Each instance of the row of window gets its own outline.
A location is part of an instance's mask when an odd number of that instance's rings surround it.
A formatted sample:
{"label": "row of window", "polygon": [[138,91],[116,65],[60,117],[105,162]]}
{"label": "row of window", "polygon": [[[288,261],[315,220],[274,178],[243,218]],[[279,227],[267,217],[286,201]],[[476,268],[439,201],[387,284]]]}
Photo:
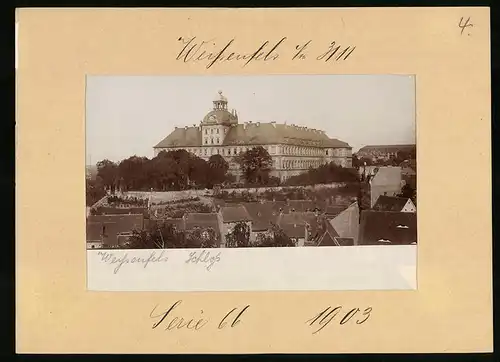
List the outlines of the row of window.
{"label": "row of window", "polygon": [[[209,134],[209,130],[207,127],[205,130],[205,135],[208,135]],[[210,134],[214,134],[214,128],[211,128],[210,130]],[[219,134],[219,128],[215,128],[216,134]],[[225,127],[224,132],[225,133],[227,133],[227,129]]]}
{"label": "row of window", "polygon": [[[225,148],[187,148],[186,150],[196,155],[210,155],[219,154],[225,156],[235,156],[252,148],[253,147],[229,147]],[[306,155],[307,156],[319,156],[323,155],[322,150],[310,149],[297,147],[279,146],[263,146],[269,154],[275,154],[276,149],[280,155],[282,150],[284,155],[290,154],[300,156]],[[336,149],[335,152],[329,154],[328,150],[325,150],[325,156],[333,155],[343,157],[348,156],[348,149]],[[220,144],[220,137],[210,139],[205,138],[205,144]],[[305,150],[305,154],[300,152]],[[307,165],[307,161],[302,161]]]}
{"label": "row of window", "polygon": [[320,166],[324,162],[321,160],[283,160],[282,163],[282,168],[287,169],[307,169],[311,167],[315,168]]}

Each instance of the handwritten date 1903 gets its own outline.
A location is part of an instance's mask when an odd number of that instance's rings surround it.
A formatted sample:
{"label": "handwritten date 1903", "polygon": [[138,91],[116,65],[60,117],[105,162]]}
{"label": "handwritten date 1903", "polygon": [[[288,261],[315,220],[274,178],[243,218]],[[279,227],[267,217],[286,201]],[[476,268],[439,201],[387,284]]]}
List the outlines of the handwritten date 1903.
{"label": "handwritten date 1903", "polygon": [[338,316],[336,320],[339,324],[339,325],[343,325],[347,323],[354,323],[354,322],[358,325],[365,323],[370,317],[372,311],[372,307],[368,307],[363,310],[359,308],[354,308],[349,310],[345,309],[341,306],[333,308],[330,306],[325,309],[310,319],[305,322],[314,330],[313,334],[317,333],[324,328],[329,324]]}

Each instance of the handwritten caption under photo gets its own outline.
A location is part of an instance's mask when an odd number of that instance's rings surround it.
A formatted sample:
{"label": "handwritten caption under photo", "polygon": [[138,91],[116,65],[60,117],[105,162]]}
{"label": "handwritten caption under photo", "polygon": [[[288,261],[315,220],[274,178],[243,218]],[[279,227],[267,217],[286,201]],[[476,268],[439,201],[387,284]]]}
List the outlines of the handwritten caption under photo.
{"label": "handwritten caption under photo", "polygon": [[[151,251],[147,257],[129,256],[128,252],[121,253],[117,252],[100,251],[96,254],[100,257],[100,262],[114,266],[113,273],[116,274],[126,265],[133,265],[131,264],[141,265],[145,269],[152,264],[167,263],[169,260],[166,250],[162,250],[161,252]],[[212,251],[202,250],[200,251],[186,251],[187,256],[183,263],[190,265],[202,265],[207,271],[211,271],[214,266],[221,261],[221,252],[214,252]]]}

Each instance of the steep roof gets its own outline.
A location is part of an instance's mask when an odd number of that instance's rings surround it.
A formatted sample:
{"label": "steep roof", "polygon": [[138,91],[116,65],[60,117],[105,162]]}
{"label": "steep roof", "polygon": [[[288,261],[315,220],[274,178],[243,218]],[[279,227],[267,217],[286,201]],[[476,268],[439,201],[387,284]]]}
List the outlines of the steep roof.
{"label": "steep roof", "polygon": [[117,232],[129,232],[133,230],[142,230],[144,223],[144,214],[133,214],[131,215],[127,214],[125,215],[90,215],[87,219],[87,224],[104,224],[102,223],[111,224],[116,224],[116,228]]}
{"label": "steep roof", "polygon": [[247,210],[243,205],[237,205],[235,206],[225,206],[221,207],[222,219],[224,223],[230,223],[244,221],[251,221],[252,219]]}
{"label": "steep roof", "polygon": [[272,203],[267,202],[263,203],[255,202],[247,202],[242,204],[245,208],[250,216],[252,220],[252,231],[262,231],[267,230],[271,227],[272,223],[276,223],[279,213],[274,208]]}
{"label": "steep roof", "polygon": [[86,237],[87,241],[98,241],[102,240],[103,244],[111,246],[114,245],[118,245],[124,238],[120,238],[120,234],[126,234],[130,233],[134,230],[142,230],[144,225],[144,215],[140,214],[141,215],[90,215],[87,219],[87,233]]}
{"label": "steep roof", "polygon": [[391,211],[400,212],[405,206],[409,199],[407,198],[392,196],[381,195],[377,200],[374,206],[373,205],[373,210],[380,211]]}
{"label": "steep roof", "polygon": [[[256,123],[235,124],[230,127],[222,145],[243,145],[286,144],[308,146],[340,148],[351,148],[348,143],[335,139],[331,139],[322,131],[314,130],[309,128],[283,124],[254,122]],[[202,145],[202,135],[199,127],[187,127],[183,128],[177,128],[169,135],[153,148],[176,147],[193,147]]]}
{"label": "steep roof", "polygon": [[216,213],[186,213],[184,216],[184,220],[185,230],[192,230],[197,227],[203,229],[209,228],[213,228],[218,235],[220,232],[218,218]]}
{"label": "steep roof", "polygon": [[102,227],[101,223],[88,223],[87,221],[86,228],[86,238],[87,242],[94,241],[101,241],[101,237]]}
{"label": "steep roof", "polygon": [[306,234],[306,221],[300,213],[295,213],[283,214],[283,213],[278,216],[277,223],[280,228],[284,230],[285,234],[290,237],[300,238],[304,238]]}
{"label": "steep roof", "polygon": [[154,148],[179,147],[196,147],[201,146],[202,142],[202,137],[201,130],[197,127],[187,127],[183,128],[175,128],[170,134],[157,144]]}
{"label": "steep roof", "polygon": [[394,185],[401,184],[402,177],[401,172],[401,167],[386,166],[388,167],[380,167],[376,170],[375,174],[371,180],[371,185]]}
{"label": "steep roof", "polygon": [[361,213],[360,229],[358,245],[382,245],[386,244],[391,245],[411,244],[417,241],[417,222],[416,213],[395,212],[366,210]]}
{"label": "steep roof", "polygon": [[163,226],[170,225],[174,226],[177,230],[184,230],[185,228],[185,220],[182,218],[167,218],[163,219],[153,220],[153,222],[151,222],[151,226],[157,226],[161,227]]}

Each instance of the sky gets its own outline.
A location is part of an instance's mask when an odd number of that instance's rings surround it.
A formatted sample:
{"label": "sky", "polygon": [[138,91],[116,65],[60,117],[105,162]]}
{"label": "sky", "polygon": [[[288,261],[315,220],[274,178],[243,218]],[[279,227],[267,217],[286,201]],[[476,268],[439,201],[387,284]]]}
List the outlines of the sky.
{"label": "sky", "polygon": [[213,101],[220,90],[228,99],[228,109],[236,109],[240,123],[251,121],[286,123],[324,130],[328,136],[349,143],[354,152],[366,145],[415,143],[415,85],[413,76],[405,75],[281,75],[259,76],[88,76],[86,83],[86,153],[87,165],[106,159],[116,162],[134,155],[153,157],[153,147],[177,127],[198,125],[203,118],[213,107]]}

